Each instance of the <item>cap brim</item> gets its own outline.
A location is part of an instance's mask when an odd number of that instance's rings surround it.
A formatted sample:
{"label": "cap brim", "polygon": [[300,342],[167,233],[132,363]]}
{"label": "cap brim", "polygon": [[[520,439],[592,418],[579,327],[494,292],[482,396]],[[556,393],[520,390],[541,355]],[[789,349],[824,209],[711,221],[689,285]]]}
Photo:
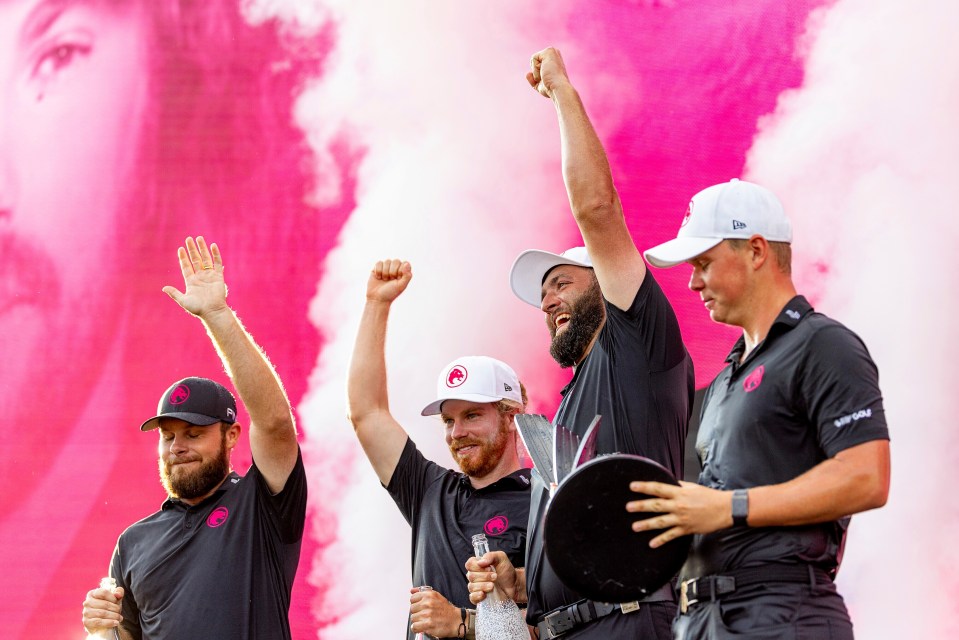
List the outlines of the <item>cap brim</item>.
{"label": "cap brim", "polygon": [[645,259],[652,265],[659,268],[668,268],[685,262],[707,251],[722,242],[723,238],[705,237],[679,237],[647,250],[644,254]]}
{"label": "cap brim", "polygon": [[167,413],[152,418],[144,422],[140,427],[140,431],[149,431],[160,427],[160,420],[164,418],[178,419],[197,426],[207,426],[221,421],[217,418],[215,418],[201,414],[191,413]]}
{"label": "cap brim", "polygon": [[460,395],[452,396],[439,399],[429,404],[422,410],[421,415],[426,416],[436,415],[441,413],[441,408],[443,403],[450,400],[461,400],[470,402],[485,403],[491,403],[498,402],[504,399],[504,396],[488,396],[481,394],[462,394]]}
{"label": "cap brim", "polygon": [[563,256],[542,250],[527,250],[520,254],[513,263],[510,273],[510,285],[515,295],[523,301],[536,307],[541,306],[542,296],[542,283],[545,276],[550,270],[559,265],[570,265],[588,268],[592,266]]}

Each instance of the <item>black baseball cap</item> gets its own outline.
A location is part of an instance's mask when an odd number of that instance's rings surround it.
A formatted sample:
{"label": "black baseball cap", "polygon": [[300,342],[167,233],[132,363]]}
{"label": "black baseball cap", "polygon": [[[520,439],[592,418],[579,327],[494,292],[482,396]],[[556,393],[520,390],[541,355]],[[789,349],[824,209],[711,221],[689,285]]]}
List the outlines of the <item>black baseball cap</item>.
{"label": "black baseball cap", "polygon": [[221,422],[232,424],[236,421],[236,402],[234,396],[224,387],[213,380],[197,377],[188,377],[173,383],[163,394],[158,404],[157,415],[144,422],[140,427],[140,431],[148,431],[159,427],[160,418],[172,418],[179,419],[198,426],[205,426]]}

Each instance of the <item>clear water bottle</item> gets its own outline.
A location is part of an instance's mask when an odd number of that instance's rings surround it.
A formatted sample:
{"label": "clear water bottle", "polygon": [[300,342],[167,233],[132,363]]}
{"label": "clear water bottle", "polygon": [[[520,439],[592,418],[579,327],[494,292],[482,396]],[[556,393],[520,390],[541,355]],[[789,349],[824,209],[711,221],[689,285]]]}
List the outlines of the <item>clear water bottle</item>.
{"label": "clear water bottle", "polygon": [[[422,632],[418,632],[415,636],[415,640],[433,640],[433,636],[431,636]],[[431,591],[432,587],[427,585],[423,585],[418,587],[418,591]]]}
{"label": "clear water bottle", "polygon": [[[529,640],[530,636],[524,617],[514,601],[499,595],[494,588],[477,606],[476,612],[475,633],[476,640]],[[480,558],[490,551],[485,534],[477,534],[472,537],[475,557]]]}

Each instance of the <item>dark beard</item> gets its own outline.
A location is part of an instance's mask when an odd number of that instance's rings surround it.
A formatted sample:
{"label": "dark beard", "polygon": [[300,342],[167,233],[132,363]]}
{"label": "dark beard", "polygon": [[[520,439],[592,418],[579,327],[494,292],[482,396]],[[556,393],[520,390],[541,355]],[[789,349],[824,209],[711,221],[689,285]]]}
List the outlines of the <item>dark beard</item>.
{"label": "dark beard", "polygon": [[605,320],[605,310],[601,290],[597,281],[570,306],[570,318],[563,332],[556,336],[555,327],[550,326],[550,332],[553,337],[550,347],[550,354],[559,365],[564,368],[572,367],[582,360],[593,338]]}
{"label": "dark beard", "polygon": [[501,422],[500,428],[492,440],[486,441],[471,439],[465,441],[461,440],[454,443],[455,445],[472,444],[480,446],[480,455],[474,460],[460,461],[453,451],[453,456],[463,473],[471,477],[484,477],[494,469],[502,457],[509,443],[509,430],[508,423]]}
{"label": "dark beard", "polygon": [[171,498],[191,500],[204,496],[218,486],[230,472],[229,456],[225,446],[225,433],[221,440],[221,447],[217,456],[212,459],[201,464],[199,468],[188,474],[177,474],[176,478],[172,474],[172,466],[160,459],[159,468],[161,482]]}

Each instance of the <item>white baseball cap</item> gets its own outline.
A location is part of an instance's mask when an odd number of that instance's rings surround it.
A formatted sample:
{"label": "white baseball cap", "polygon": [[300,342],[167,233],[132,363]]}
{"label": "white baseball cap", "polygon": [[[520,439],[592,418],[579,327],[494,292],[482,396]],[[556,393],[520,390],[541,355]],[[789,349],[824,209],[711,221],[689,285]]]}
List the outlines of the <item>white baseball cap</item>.
{"label": "white baseball cap", "polygon": [[522,404],[522,394],[519,380],[513,369],[501,361],[487,356],[465,356],[452,361],[442,369],[437,380],[437,398],[423,409],[421,414],[427,416],[439,414],[443,403],[448,400],[462,400],[483,403],[491,403],[506,399],[515,401]]}
{"label": "white baseball cap", "polygon": [[569,249],[560,254],[537,250],[528,250],[521,253],[512,264],[510,275],[510,285],[515,295],[525,302],[537,307],[541,305],[543,280],[550,270],[559,265],[572,265],[580,267],[592,268],[593,264],[586,248],[581,246]]}
{"label": "white baseball cap", "polygon": [[677,265],[697,256],[717,245],[725,239],[747,239],[755,235],[760,235],[770,242],[792,242],[792,228],[781,203],[771,191],[754,183],[733,179],[728,182],[709,187],[696,194],[690,202],[676,238],[645,251],[644,255],[647,261],[654,266],[663,268]]}

